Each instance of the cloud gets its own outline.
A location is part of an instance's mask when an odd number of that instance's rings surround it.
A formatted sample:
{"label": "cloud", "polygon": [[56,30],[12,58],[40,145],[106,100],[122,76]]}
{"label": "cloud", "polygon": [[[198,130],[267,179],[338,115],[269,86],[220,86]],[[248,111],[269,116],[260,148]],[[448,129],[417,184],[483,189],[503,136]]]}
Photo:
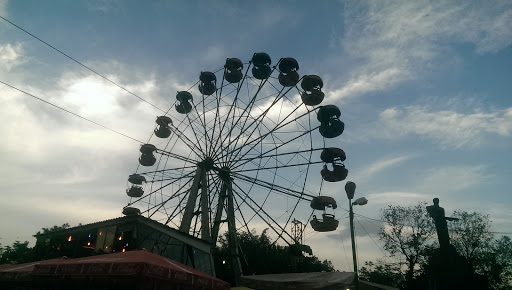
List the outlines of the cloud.
{"label": "cloud", "polygon": [[386,159],[382,159],[377,161],[362,168],[356,171],[353,175],[357,177],[357,182],[364,183],[369,180],[374,176],[379,173],[390,168],[394,167],[415,157],[417,155],[409,154],[404,154],[398,157],[391,157]]}
{"label": "cloud", "polygon": [[[17,225],[3,230],[3,235],[14,238],[24,225],[32,224],[33,233],[42,227],[69,222],[73,224],[120,216],[122,207],[129,201],[124,192],[127,177],[137,168],[138,149],[139,144],[133,141],[9,88],[2,86],[1,90],[5,106],[0,107],[0,128],[6,141],[0,144],[0,153],[3,163],[0,173],[9,182],[1,183],[0,190],[3,198],[9,198],[9,216],[17,221]],[[95,76],[85,76],[68,72],[62,74],[55,87],[50,89],[30,87],[28,84],[21,87],[34,95],[110,128],[141,140],[146,140],[151,135],[156,115],[154,108],[142,102],[120,89]],[[130,82],[129,90],[141,95],[160,95],[150,74],[146,79]],[[123,78],[113,74],[111,79],[118,81]],[[135,100],[126,105],[124,101],[131,98]],[[22,77],[17,83],[25,83]],[[23,77],[31,77],[29,72]],[[134,70],[129,73],[138,74]]]}
{"label": "cloud", "polygon": [[492,177],[486,173],[486,166],[482,165],[477,165],[475,166],[446,166],[439,168],[430,168],[422,174],[423,177],[419,183],[415,187],[417,191],[424,192],[428,194],[432,194],[442,190],[444,196],[460,192],[466,189],[471,188],[478,184],[482,184],[489,181]]}
{"label": "cloud", "polygon": [[4,17],[7,17],[8,15],[7,10],[7,6],[8,0],[0,0],[0,15]]}
{"label": "cloud", "polygon": [[[384,225],[384,223],[379,221],[371,220],[362,216],[356,214],[354,217],[355,236],[357,239],[362,238],[371,238],[377,241],[379,234],[380,230]],[[326,237],[334,239],[342,239],[350,243],[351,239],[350,228],[348,227],[343,227],[340,229],[338,229],[339,234],[331,234]],[[349,223],[348,219],[343,219],[339,222],[348,224]]]}
{"label": "cloud", "polygon": [[402,82],[416,78],[422,71],[429,70],[434,61],[441,61],[441,54],[446,55],[454,54],[450,47],[455,43],[472,43],[477,53],[495,53],[510,45],[512,40],[512,5],[511,1],[497,1],[490,5],[484,2],[474,2],[456,3],[448,1],[394,1],[390,2],[368,1],[355,1],[346,3],[344,11],[345,34],[340,40],[343,62],[350,59],[353,66],[342,87],[332,92],[328,97],[337,100],[370,92],[389,89]]}
{"label": "cloud", "polygon": [[119,0],[87,0],[87,5],[90,10],[95,11],[100,11],[104,13],[110,12],[111,11],[122,6]]}
{"label": "cloud", "polygon": [[[23,56],[23,49],[21,43],[14,45],[8,43],[4,45],[0,44],[0,66],[4,68],[8,71],[17,66],[18,66],[24,62]],[[1,10],[1,5],[0,8]]]}
{"label": "cloud", "polygon": [[373,91],[384,90],[409,78],[406,70],[398,67],[389,67],[391,68],[369,72],[365,72],[353,77],[341,88],[328,92],[326,97],[331,100],[335,100],[358,95]]}
{"label": "cloud", "polygon": [[417,134],[439,145],[444,148],[450,148],[454,149],[467,148],[471,149],[479,147],[486,141],[485,137],[490,134],[506,137],[510,136],[512,132],[512,108],[487,113],[481,112],[477,112],[465,114],[447,110],[434,112],[423,106],[411,106],[403,108],[389,108],[380,113],[377,127],[379,127],[373,135],[379,135],[382,137],[391,139],[411,134]]}
{"label": "cloud", "polygon": [[391,203],[394,205],[414,205],[420,202],[425,201],[431,198],[427,195],[415,192],[409,192],[393,191],[391,192],[383,192],[373,193],[367,194],[367,197],[372,206],[375,205],[379,205],[378,208],[382,208],[382,207]]}

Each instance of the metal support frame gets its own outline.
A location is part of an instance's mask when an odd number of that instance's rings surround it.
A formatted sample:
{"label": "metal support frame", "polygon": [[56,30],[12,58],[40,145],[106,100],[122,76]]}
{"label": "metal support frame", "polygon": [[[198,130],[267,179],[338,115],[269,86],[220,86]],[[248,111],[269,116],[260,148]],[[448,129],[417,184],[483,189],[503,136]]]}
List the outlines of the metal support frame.
{"label": "metal support frame", "polygon": [[234,197],[233,195],[231,178],[230,177],[224,182],[226,182],[228,202],[227,210],[228,230],[229,244],[232,263],[232,267],[235,278],[236,284],[239,285],[239,280],[243,273],[240,261],[237,239],[236,234],[236,228],[234,210]]}
{"label": "metal support frame", "polygon": [[353,263],[354,270],[355,276],[355,284],[356,290],[359,290],[359,280],[358,273],[357,260],[355,242],[354,228],[353,221],[354,216],[353,207],[351,200],[350,198],[349,201],[349,217],[350,223],[351,241],[352,245]]}
{"label": "metal support frame", "polygon": [[208,242],[212,242],[210,232],[209,205],[208,191],[207,176],[207,170],[201,170],[201,238]]}
{"label": "metal support frame", "polygon": [[[232,180],[230,175],[222,177],[222,184],[219,196],[216,214],[212,229],[210,229],[209,205],[207,176],[207,170],[198,164],[192,185],[190,191],[179,231],[189,234],[190,226],[193,218],[199,190],[201,187],[201,239],[211,243],[213,249],[217,241],[219,229],[224,208],[226,208],[226,212],[228,225],[228,239],[233,272],[237,283],[243,272],[239,256],[238,244],[236,234],[236,225],[234,209],[234,196],[232,188]],[[225,207],[226,197],[227,199],[227,206]]]}
{"label": "metal support frame", "polygon": [[193,215],[194,215],[194,208],[196,203],[199,186],[201,179],[201,175],[203,171],[201,167],[198,164],[194,178],[193,183],[190,190],[187,202],[182,220],[179,230],[182,232],[189,234],[190,227]]}

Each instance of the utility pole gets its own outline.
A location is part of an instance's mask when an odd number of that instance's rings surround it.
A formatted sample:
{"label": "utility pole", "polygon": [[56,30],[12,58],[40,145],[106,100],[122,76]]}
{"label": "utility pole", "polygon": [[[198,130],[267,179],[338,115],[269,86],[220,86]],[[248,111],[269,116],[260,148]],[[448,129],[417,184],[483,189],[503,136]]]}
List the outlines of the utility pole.
{"label": "utility pole", "polygon": [[356,185],[354,182],[348,181],[345,186],[345,190],[349,201],[349,213],[350,227],[352,247],[353,260],[353,264],[355,276],[355,284],[356,290],[359,290],[359,280],[358,273],[357,260],[355,244],[355,240],[353,220],[354,218],[353,205],[365,205],[369,201],[365,197],[361,197],[352,202],[355,193]]}
{"label": "utility pole", "polygon": [[358,273],[357,260],[355,244],[354,228],[353,223],[353,218],[354,216],[352,203],[350,198],[349,200],[349,215],[350,225],[351,239],[352,247],[353,261],[353,265],[355,276],[355,282],[356,290],[359,290],[359,282]]}

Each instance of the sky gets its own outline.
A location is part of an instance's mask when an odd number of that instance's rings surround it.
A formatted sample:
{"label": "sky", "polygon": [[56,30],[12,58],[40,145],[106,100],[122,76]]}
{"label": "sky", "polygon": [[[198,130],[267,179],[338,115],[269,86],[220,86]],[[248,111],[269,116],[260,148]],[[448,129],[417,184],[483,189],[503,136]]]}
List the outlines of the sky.
{"label": "sky", "polygon": [[[200,71],[214,71],[222,67],[226,59],[236,57],[247,63],[255,52],[267,52],[274,63],[282,57],[294,57],[300,64],[299,74],[319,75],[323,80],[324,104],[334,104],[340,108],[345,131],[341,136],[326,141],[328,145],[342,148],[347,156],[348,179],[357,184],[356,197],[367,197],[368,205],[354,207],[359,263],[385,256],[378,238],[380,211],[389,205],[411,206],[438,197],[448,216],[456,210],[489,214],[494,232],[512,233],[512,78],[512,1],[502,1],[140,1],[94,0],[72,1],[0,1],[0,15],[40,39],[35,38],[0,18],[0,130],[3,134],[0,150],[2,165],[0,169],[0,243],[7,246],[16,240],[36,242],[32,235],[42,228],[65,223],[77,225],[118,217],[129,200],[125,193],[127,176],[137,170],[140,144],[134,140],[149,140],[155,127],[155,118],[174,105],[176,92],[194,87]],[[305,241],[320,259],[330,259],[340,271],[352,271],[347,213],[348,201],[341,183],[323,185],[322,194],[334,197],[339,207],[334,211],[340,223],[338,230],[328,233],[318,233],[306,228]],[[320,167],[311,166],[307,188],[318,188],[321,182]],[[290,206],[275,201],[272,216]],[[312,213],[306,204],[305,210],[296,214],[299,219]],[[45,100],[77,115],[72,115],[35,98]],[[280,171],[284,176],[294,175],[293,167]],[[261,232],[265,225],[254,223],[254,228]],[[73,59],[51,48],[49,44]]]}

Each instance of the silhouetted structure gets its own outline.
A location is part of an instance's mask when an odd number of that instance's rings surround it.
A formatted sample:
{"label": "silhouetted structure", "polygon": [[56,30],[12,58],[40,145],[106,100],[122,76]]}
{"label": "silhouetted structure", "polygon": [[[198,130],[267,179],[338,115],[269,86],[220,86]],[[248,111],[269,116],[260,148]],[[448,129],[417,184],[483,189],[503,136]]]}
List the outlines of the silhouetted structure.
{"label": "silhouetted structure", "polygon": [[428,206],[426,208],[428,213],[433,219],[435,223],[439,243],[441,249],[445,249],[447,250],[450,246],[448,228],[446,220],[454,221],[459,219],[449,217],[445,217],[445,213],[444,208],[440,207],[438,198],[434,198],[433,201],[434,205]]}
{"label": "silhouetted structure", "polygon": [[186,265],[211,275],[215,275],[211,253],[211,244],[205,241],[182,232],[140,215],[131,215],[117,218],[43,234],[35,234],[37,241],[35,247],[36,260],[40,260],[63,257],[76,258],[109,253],[122,252],[139,249],[144,249]]}
{"label": "silhouetted structure", "polygon": [[434,252],[429,258],[428,264],[426,271],[429,277],[427,289],[432,290],[457,289],[489,289],[488,282],[485,278],[476,274],[465,258],[458,254],[455,248],[450,243],[447,221],[456,221],[458,219],[445,216],[444,208],[440,207],[438,198],[434,198],[433,201],[434,204],[426,207],[428,214],[433,218],[436,228],[440,248]]}

